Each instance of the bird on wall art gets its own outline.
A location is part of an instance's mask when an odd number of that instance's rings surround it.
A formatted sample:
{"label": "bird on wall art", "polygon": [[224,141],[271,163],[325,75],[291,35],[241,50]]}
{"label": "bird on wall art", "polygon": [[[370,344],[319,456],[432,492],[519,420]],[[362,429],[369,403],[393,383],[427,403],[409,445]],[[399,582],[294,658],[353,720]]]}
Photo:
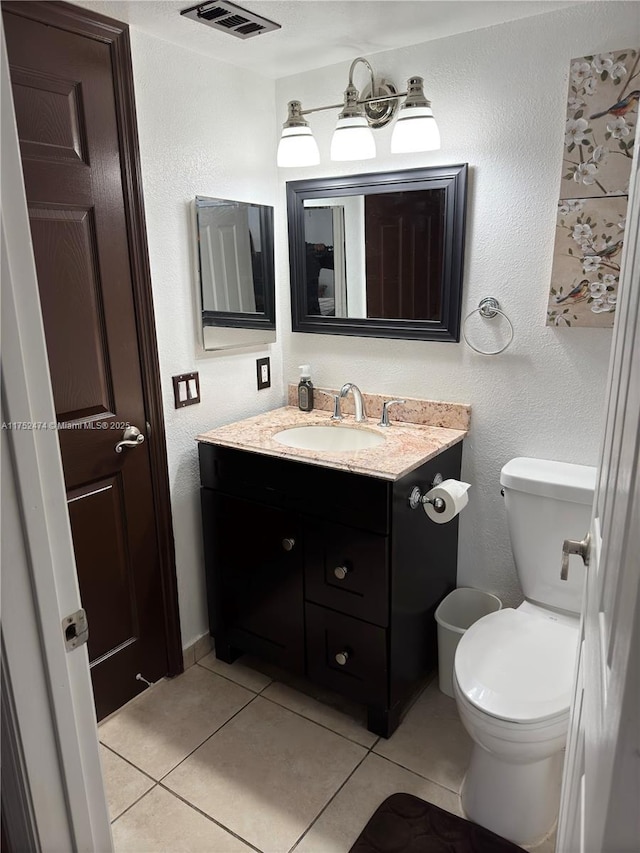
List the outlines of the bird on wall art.
{"label": "bird on wall art", "polygon": [[585,252],[584,257],[590,257],[611,258],[620,251],[623,245],[623,241],[619,241],[605,247],[605,248],[591,252]]}
{"label": "bird on wall art", "polygon": [[589,279],[583,279],[568,292],[567,294],[556,296],[555,301],[558,305],[559,304],[571,298],[577,301],[581,297],[583,297],[589,284]]}
{"label": "bird on wall art", "polygon": [[589,119],[596,119],[604,116],[610,114],[618,117],[626,115],[627,112],[633,108],[635,102],[640,101],[640,90],[635,90],[604,111],[591,115]]}

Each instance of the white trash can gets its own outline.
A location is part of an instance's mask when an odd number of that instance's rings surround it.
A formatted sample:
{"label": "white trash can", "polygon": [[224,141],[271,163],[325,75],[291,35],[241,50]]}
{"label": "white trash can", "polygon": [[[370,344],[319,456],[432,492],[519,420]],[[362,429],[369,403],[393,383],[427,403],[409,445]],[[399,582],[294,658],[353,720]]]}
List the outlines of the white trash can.
{"label": "white trash can", "polygon": [[437,623],[439,678],[439,689],[448,696],[453,697],[453,669],[456,648],[464,632],[475,622],[485,616],[502,608],[502,601],[493,594],[471,588],[457,588],[447,595],[439,605],[435,613],[435,619]]}

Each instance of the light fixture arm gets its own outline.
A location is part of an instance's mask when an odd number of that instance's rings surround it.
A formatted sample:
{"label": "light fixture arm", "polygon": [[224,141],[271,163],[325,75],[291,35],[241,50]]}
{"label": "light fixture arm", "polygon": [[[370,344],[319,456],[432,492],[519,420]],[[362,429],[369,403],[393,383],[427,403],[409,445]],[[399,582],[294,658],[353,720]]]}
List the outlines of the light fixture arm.
{"label": "light fixture arm", "polygon": [[[384,101],[398,100],[407,96],[408,91],[398,93],[373,97],[362,98],[358,99],[357,103],[363,105]],[[340,103],[305,109],[299,111],[299,115],[304,115],[322,111],[340,109],[344,106],[344,103]]]}
{"label": "light fixture arm", "polygon": [[[297,108],[299,116],[321,111],[337,109],[341,110],[340,117],[350,117],[362,114],[362,108],[387,102],[397,102],[385,109],[382,108],[372,113],[365,109],[366,114],[373,126],[382,126],[390,121],[397,108],[396,104],[399,100],[407,95],[407,91],[398,93],[393,85],[383,80],[376,81],[374,69],[370,63],[363,57],[357,57],[351,64],[349,71],[348,84],[345,90],[343,103],[305,109]],[[360,97],[353,81],[355,70],[358,63],[362,63],[367,67],[370,77],[370,83],[364,92],[365,96]],[[385,114],[385,119],[380,121],[380,113]]]}
{"label": "light fixture arm", "polygon": [[363,63],[368,69],[370,73],[372,90],[375,91],[375,76],[373,68],[369,62],[363,57],[356,57],[351,64],[349,72],[349,79],[348,88],[354,88],[353,77],[357,63]]}

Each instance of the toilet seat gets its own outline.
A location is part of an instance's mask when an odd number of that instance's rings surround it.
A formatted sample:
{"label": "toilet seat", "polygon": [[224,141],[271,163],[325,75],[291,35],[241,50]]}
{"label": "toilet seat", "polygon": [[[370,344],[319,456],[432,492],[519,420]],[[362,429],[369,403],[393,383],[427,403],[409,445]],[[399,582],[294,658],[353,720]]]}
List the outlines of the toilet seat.
{"label": "toilet seat", "polygon": [[484,617],[470,627],[461,638],[455,656],[455,676],[461,692],[469,703],[483,713],[495,718],[515,723],[535,723],[567,715],[570,704],[578,640],[578,626],[569,625],[536,615],[507,608]]}

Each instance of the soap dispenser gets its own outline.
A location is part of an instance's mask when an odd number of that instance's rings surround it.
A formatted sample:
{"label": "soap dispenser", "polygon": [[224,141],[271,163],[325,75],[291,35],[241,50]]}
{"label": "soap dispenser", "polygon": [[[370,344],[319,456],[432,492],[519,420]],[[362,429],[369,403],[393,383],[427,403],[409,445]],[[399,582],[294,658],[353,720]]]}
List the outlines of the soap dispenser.
{"label": "soap dispenser", "polygon": [[300,410],[306,412],[311,412],[313,409],[313,386],[311,379],[310,365],[307,364],[299,366],[300,372],[300,380],[298,386],[298,405]]}

